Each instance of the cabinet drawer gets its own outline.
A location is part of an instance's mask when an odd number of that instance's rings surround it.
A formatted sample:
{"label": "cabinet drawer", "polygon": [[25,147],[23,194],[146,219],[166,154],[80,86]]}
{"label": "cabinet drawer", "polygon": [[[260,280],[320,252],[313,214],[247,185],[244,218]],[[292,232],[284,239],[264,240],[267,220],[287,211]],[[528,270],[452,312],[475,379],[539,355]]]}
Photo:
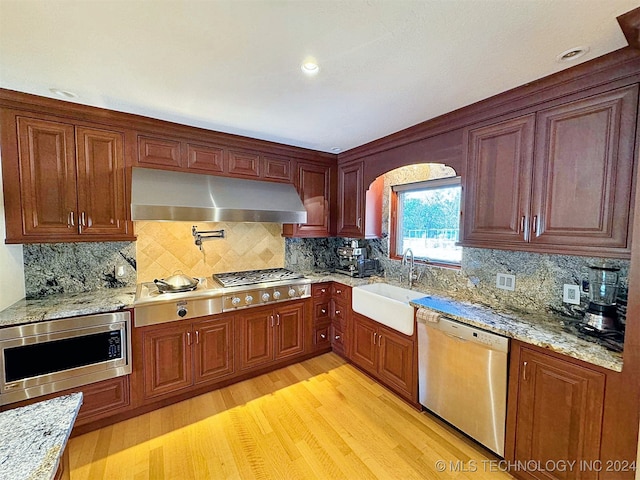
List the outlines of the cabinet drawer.
{"label": "cabinet drawer", "polygon": [[180,167],[182,163],[181,160],[181,147],[180,142],[176,140],[155,138],[142,136],[138,136],[138,164],[156,166],[154,165]]}
{"label": "cabinet drawer", "polygon": [[333,314],[332,320],[341,324],[344,326],[346,326],[350,305],[343,302],[338,301],[334,301]]}
{"label": "cabinet drawer", "polygon": [[78,416],[77,424],[83,424],[111,414],[119,413],[118,411],[130,405],[129,376],[121,376],[116,378],[95,383],[76,389],[83,393],[83,403]]}
{"label": "cabinet drawer", "polygon": [[344,356],[346,353],[346,348],[344,336],[344,330],[339,327],[335,323],[331,325],[330,333],[330,338],[331,342],[332,350],[339,354]]}
{"label": "cabinet drawer", "polygon": [[319,348],[328,347],[331,345],[331,338],[330,334],[331,328],[331,323],[325,323],[314,328],[314,348],[319,349]]}
{"label": "cabinet drawer", "polygon": [[330,298],[331,294],[331,289],[328,283],[322,283],[320,284],[316,284],[312,285],[312,296],[314,299],[319,298],[326,299]]}
{"label": "cabinet drawer", "polygon": [[326,301],[321,303],[314,303],[314,324],[324,321],[329,321],[331,318],[330,305],[330,301]]}
{"label": "cabinet drawer", "polygon": [[344,302],[350,305],[351,297],[351,287],[340,284],[334,283],[331,288],[332,292],[332,296],[335,300]]}

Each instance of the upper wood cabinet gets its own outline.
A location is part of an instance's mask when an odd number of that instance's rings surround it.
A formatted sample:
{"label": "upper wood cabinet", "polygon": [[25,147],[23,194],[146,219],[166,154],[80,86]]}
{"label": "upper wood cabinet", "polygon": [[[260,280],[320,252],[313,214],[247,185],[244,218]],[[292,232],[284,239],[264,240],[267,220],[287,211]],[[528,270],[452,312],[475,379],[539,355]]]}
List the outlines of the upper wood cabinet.
{"label": "upper wood cabinet", "polygon": [[187,139],[160,137],[144,134],[139,134],[138,139],[138,153],[134,163],[138,166],[152,168],[172,169],[196,173],[229,176],[241,178],[258,179],[288,183],[292,181],[292,170],[295,165],[295,160],[289,158],[270,155],[257,151],[225,146],[202,141],[195,141]]}
{"label": "upper wood cabinet", "polygon": [[594,254],[628,258],[630,251],[629,211],[631,195],[638,93],[638,87],[634,85],[542,110],[534,114],[478,128],[471,128],[466,132],[467,162],[465,185],[463,245],[494,248],[508,248],[553,253]]}
{"label": "upper wood cabinet", "polygon": [[29,117],[3,110],[3,173],[6,209],[7,243],[41,243],[46,242],[134,240],[128,214],[125,192],[124,133],[86,125],[77,125],[61,119]]}
{"label": "upper wood cabinet", "polygon": [[297,176],[295,184],[302,201],[307,211],[307,222],[303,224],[287,224],[283,226],[283,235],[293,237],[331,237],[330,208],[332,195],[331,190],[331,176],[332,170],[330,166],[325,164],[319,164],[297,163]]}
{"label": "upper wood cabinet", "polygon": [[[543,465],[549,461],[575,461],[579,463],[592,464],[600,458],[600,447],[606,377],[603,373],[588,368],[569,358],[560,358],[531,349],[513,341],[510,380],[509,416],[505,459],[525,463],[535,460]],[[583,478],[598,478],[598,471],[576,468],[570,471],[552,470],[528,471],[524,478],[545,480]]]}
{"label": "upper wood cabinet", "polygon": [[364,162],[358,162],[354,164],[338,166],[338,208],[337,231],[338,236],[365,238],[377,238],[381,236],[382,199],[384,182],[382,176],[377,179],[370,185],[364,185],[363,173],[364,169]]}

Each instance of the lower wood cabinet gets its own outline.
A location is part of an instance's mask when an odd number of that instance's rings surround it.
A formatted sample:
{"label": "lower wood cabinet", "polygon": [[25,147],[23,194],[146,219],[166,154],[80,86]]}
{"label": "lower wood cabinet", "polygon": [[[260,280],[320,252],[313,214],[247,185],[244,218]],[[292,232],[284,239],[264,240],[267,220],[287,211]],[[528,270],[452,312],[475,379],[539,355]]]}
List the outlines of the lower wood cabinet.
{"label": "lower wood cabinet", "polygon": [[352,331],[353,339],[351,344],[350,359],[353,363],[369,373],[410,401],[417,402],[417,389],[416,352],[415,335],[410,337],[399,333],[353,311],[352,316]]}
{"label": "lower wood cabinet", "polygon": [[305,350],[305,301],[300,302],[289,302],[276,307],[255,308],[247,309],[237,314],[239,365],[241,371],[264,366],[268,364],[285,358],[303,354]]}
{"label": "lower wood cabinet", "polygon": [[[529,348],[514,341],[512,347],[507,442],[505,459],[521,462],[537,461],[544,465],[548,462],[576,461],[576,465],[593,465],[600,457],[600,448],[605,388],[605,374],[588,368],[569,358],[560,358]],[[514,472],[518,477],[526,479],[598,479],[598,471],[577,467],[568,472],[557,469],[535,469],[525,472]]]}
{"label": "lower wood cabinet", "polygon": [[220,379],[232,375],[234,370],[233,346],[234,342],[233,315],[219,315],[194,322],[175,322],[143,328],[142,337],[143,372],[144,382],[143,394],[145,398],[151,398],[185,389],[192,385]]}

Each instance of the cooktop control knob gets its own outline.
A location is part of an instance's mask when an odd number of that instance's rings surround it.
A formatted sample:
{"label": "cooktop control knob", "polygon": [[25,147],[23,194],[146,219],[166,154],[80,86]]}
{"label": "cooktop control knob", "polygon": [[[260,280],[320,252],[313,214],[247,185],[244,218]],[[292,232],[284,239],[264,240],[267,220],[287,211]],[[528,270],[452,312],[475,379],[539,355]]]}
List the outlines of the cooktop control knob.
{"label": "cooktop control knob", "polygon": [[294,288],[290,288],[288,291],[289,298],[290,297],[294,297],[296,294],[296,290]]}
{"label": "cooktop control knob", "polygon": [[266,293],[266,292],[262,294],[261,298],[263,302],[265,302],[269,301],[270,297],[269,293]]}
{"label": "cooktop control knob", "polygon": [[253,297],[251,295],[247,295],[245,298],[245,302],[248,304],[252,303],[253,301]]}
{"label": "cooktop control knob", "polygon": [[186,307],[182,306],[180,306],[179,308],[178,306],[177,315],[182,318],[186,316],[188,312],[187,311]]}
{"label": "cooktop control knob", "polygon": [[273,297],[276,301],[277,300],[281,297],[281,293],[280,292],[276,290],[275,292],[274,290]]}
{"label": "cooktop control knob", "polygon": [[231,301],[232,305],[235,306],[239,305],[239,304],[241,301],[242,300],[238,297],[233,297]]}

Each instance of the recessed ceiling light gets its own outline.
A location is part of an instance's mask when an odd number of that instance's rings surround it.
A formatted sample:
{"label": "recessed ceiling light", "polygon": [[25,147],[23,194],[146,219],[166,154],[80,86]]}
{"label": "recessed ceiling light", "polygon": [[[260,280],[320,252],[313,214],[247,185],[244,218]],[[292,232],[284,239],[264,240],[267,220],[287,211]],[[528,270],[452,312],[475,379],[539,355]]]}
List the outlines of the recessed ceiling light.
{"label": "recessed ceiling light", "polygon": [[76,98],[79,96],[75,93],[70,91],[58,89],[59,88],[50,88],[49,91],[61,97],[69,99],[70,98]]}
{"label": "recessed ceiling light", "polygon": [[302,71],[306,74],[309,75],[313,75],[317,74],[319,70],[319,66],[317,62],[314,58],[311,57],[307,57],[303,62],[301,66]]}
{"label": "recessed ceiling light", "polygon": [[339,147],[334,147],[330,149],[332,150],[331,151],[335,153],[341,152],[343,150]]}
{"label": "recessed ceiling light", "polygon": [[589,47],[584,47],[575,47],[567,50],[561,53],[556,57],[556,61],[564,63],[565,62],[570,62],[579,59],[585,55],[590,51]]}

